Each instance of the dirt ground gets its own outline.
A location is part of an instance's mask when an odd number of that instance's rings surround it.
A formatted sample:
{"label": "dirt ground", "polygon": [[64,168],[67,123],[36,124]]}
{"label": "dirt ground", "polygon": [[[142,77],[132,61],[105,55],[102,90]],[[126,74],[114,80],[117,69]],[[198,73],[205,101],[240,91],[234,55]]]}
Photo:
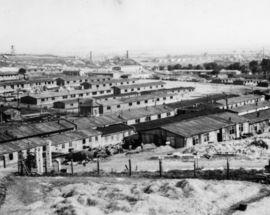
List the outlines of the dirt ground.
{"label": "dirt ground", "polygon": [[[146,144],[142,152],[141,149],[133,150],[133,154],[129,154],[125,153],[113,155],[100,160],[100,169],[106,172],[122,172],[127,171],[128,161],[131,158],[132,172],[141,171],[147,171],[154,172],[159,170],[159,158],[162,158],[163,169],[164,171],[175,170],[192,170],[194,167],[194,158],[193,153],[183,153],[183,151],[190,152],[194,151],[194,149],[175,149],[169,146],[163,146],[157,147],[152,144]],[[237,169],[241,168],[250,169],[264,169],[265,165],[267,165],[270,158],[270,137],[269,133],[256,136],[256,139],[263,139],[269,148],[267,149],[256,147],[249,144],[254,141],[254,137],[240,140],[234,140],[221,143],[211,144],[218,151],[224,154],[229,153],[235,153],[235,156],[229,156],[230,169]],[[217,169],[222,169],[226,168],[227,162],[227,156],[213,156],[209,158],[205,158],[204,154],[211,154],[209,151],[209,144],[204,145],[198,145],[195,149],[198,153],[198,166],[206,170]],[[97,163],[95,160],[83,165],[78,163],[74,163],[74,172],[82,172],[95,171],[97,168]],[[64,168],[70,173],[72,167],[68,164],[61,167]]]}
{"label": "dirt ground", "polygon": [[[97,215],[112,214],[116,215],[127,214],[154,215],[177,214],[200,215],[235,214],[248,214],[257,210],[263,215],[267,214],[265,203],[270,202],[269,198],[270,190],[269,186],[247,182],[202,180],[195,179],[173,180],[156,180],[124,178],[107,178],[77,177],[39,177],[35,178],[21,177],[12,177],[10,180],[5,203],[0,210],[0,214],[7,215],[46,215],[50,214],[65,215]],[[233,208],[243,201],[248,202],[247,213],[241,213]]]}
{"label": "dirt ground", "polygon": [[[208,83],[194,82],[174,81],[163,81],[166,82],[165,88],[182,87],[195,87],[194,91],[185,95],[183,95],[183,99],[191,99],[212,94],[222,93],[233,94],[243,94],[246,92],[256,88],[260,89],[260,88],[240,85],[230,85],[220,84]],[[157,80],[152,80],[146,79],[148,80],[140,80],[140,82],[144,82],[155,81]],[[262,89],[266,89],[264,88],[262,88]]]}

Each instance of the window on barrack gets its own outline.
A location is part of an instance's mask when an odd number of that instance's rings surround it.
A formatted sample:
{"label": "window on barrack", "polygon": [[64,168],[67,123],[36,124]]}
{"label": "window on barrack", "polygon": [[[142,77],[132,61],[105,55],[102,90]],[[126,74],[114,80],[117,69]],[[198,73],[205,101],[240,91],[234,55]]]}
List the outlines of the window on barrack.
{"label": "window on barrack", "polygon": [[235,127],[233,126],[231,126],[229,130],[230,135],[231,134],[235,134]]}

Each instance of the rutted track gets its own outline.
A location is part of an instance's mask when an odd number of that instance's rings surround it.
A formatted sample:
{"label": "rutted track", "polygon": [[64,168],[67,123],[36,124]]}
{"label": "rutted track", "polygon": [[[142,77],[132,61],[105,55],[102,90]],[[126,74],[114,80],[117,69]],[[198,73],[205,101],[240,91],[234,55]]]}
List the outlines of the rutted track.
{"label": "rutted track", "polygon": [[259,194],[255,196],[240,202],[238,202],[231,206],[228,210],[224,212],[224,215],[233,215],[236,210],[239,206],[240,204],[244,204],[248,206],[249,204],[257,202],[266,197],[269,197],[270,195],[270,190],[266,189],[262,189],[260,193]]}
{"label": "rutted track", "polygon": [[9,178],[8,176],[5,177],[0,180],[0,208],[1,210],[1,206],[5,203],[7,188],[7,185]]}

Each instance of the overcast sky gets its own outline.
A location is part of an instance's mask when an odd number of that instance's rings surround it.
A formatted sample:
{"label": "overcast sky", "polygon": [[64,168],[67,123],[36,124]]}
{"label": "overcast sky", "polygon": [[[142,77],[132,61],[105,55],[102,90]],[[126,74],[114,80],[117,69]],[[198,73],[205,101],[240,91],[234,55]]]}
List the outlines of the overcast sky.
{"label": "overcast sky", "polygon": [[258,49],[264,47],[270,47],[270,30],[269,26],[270,16],[270,0],[0,0],[0,52],[5,52],[9,50],[11,44],[15,45],[17,52],[24,53],[78,54],[83,56],[91,50],[95,52],[123,52],[127,49],[137,51],[160,51],[186,53],[213,51],[221,51],[245,49]]}

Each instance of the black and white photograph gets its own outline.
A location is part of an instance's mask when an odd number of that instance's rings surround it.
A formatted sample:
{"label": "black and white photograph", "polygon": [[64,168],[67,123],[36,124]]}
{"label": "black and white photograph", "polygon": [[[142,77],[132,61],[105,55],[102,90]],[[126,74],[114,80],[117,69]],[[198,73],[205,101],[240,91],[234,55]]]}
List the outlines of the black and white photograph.
{"label": "black and white photograph", "polygon": [[270,11],[270,0],[0,0],[0,215],[270,215]]}

